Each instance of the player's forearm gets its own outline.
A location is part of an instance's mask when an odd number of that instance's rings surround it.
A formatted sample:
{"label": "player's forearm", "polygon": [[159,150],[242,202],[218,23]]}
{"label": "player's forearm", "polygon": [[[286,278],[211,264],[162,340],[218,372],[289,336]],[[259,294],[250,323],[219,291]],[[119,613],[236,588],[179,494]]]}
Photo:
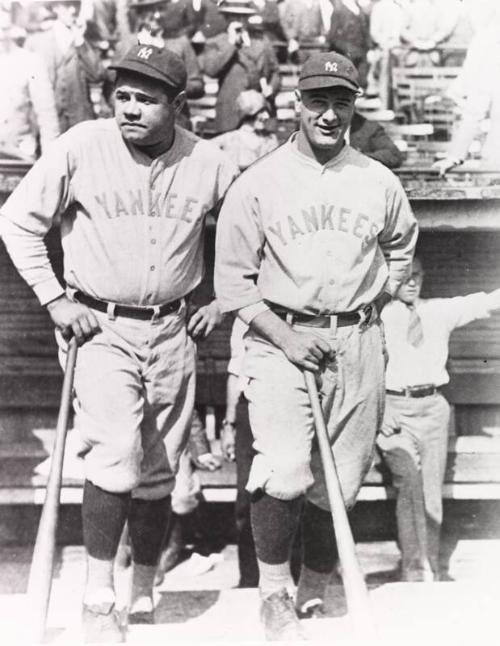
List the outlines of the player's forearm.
{"label": "player's forearm", "polygon": [[267,309],[253,318],[250,323],[250,327],[256,331],[263,337],[277,347],[283,350],[289,344],[292,331],[291,327],[271,310]]}
{"label": "player's forearm", "polygon": [[16,268],[22,277],[33,290],[42,305],[46,304],[64,294],[64,290],[55,275],[49,260],[46,247],[42,236],[31,233],[4,217],[0,215],[0,233],[9,254]]}
{"label": "player's forearm", "polygon": [[389,277],[384,290],[394,297],[402,283],[406,280],[411,273],[411,268],[418,232],[418,228],[415,221],[414,226],[409,229],[408,232],[395,242],[391,244],[383,246],[384,253],[388,267]]}

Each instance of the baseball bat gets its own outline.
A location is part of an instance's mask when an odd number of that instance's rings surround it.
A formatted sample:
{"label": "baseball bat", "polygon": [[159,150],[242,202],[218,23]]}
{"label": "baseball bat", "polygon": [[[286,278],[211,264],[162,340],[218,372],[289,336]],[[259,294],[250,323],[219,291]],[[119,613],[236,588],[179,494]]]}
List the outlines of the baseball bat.
{"label": "baseball bat", "polygon": [[329,439],[325,421],[314,374],[309,371],[304,371],[306,385],[311,405],[316,431],[321,459],[335,532],[348,611],[353,621],[353,626],[359,638],[373,638],[376,634],[376,628],[365,582],[356,553],[354,541],[349,522],[341,489],[338,473]]}
{"label": "baseball bat", "polygon": [[77,352],[77,345],[76,340],[73,336],[69,342],[58,417],[50,471],[46,489],[46,493],[36,539],[30,571],[27,593],[28,607],[33,615],[30,627],[30,643],[41,643],[44,636],[51,591],[56,542],[62,474],[65,446],[72,395],[73,383]]}

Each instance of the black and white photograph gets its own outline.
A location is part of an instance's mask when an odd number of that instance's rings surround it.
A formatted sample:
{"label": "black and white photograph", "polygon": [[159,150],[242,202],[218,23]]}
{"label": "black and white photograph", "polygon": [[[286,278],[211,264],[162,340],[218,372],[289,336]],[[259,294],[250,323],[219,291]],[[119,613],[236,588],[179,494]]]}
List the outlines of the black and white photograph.
{"label": "black and white photograph", "polygon": [[500,625],[500,0],[0,0],[0,641],[7,646],[112,644],[241,645],[306,642],[358,646],[498,645]]}

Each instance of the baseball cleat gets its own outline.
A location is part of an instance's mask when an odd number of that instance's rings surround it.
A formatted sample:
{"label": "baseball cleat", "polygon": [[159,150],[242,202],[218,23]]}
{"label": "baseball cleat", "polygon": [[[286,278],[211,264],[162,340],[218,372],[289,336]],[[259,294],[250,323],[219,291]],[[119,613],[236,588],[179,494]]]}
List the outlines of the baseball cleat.
{"label": "baseball cleat", "polygon": [[293,601],[287,590],[284,588],[267,597],[262,600],[260,613],[265,633],[266,640],[271,641],[302,641],[307,639],[301,626],[295,610]]}
{"label": "baseball cleat", "polygon": [[125,630],[120,620],[120,615],[113,604],[104,604],[92,606],[88,606],[84,604],[82,614],[82,625],[84,642],[88,644],[99,643],[125,643]]}

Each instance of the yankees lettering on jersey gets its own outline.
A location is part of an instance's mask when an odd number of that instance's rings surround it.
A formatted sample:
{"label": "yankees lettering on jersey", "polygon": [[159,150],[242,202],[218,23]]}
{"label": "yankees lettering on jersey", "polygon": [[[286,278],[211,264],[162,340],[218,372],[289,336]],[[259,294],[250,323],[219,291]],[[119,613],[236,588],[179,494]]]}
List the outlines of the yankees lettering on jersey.
{"label": "yankees lettering on jersey", "polygon": [[370,240],[377,236],[380,227],[375,223],[370,222],[370,217],[363,213],[353,213],[351,209],[324,203],[310,206],[306,209],[302,209],[298,215],[288,215],[285,222],[276,221],[273,225],[267,226],[266,230],[268,237],[276,236],[285,246],[294,241],[297,237],[315,233],[324,230],[333,230],[354,236],[362,241],[364,246],[368,245]]}
{"label": "yankees lettering on jersey", "polygon": [[157,194],[152,197],[151,203],[148,208],[147,202],[140,190],[135,191],[129,190],[122,194],[115,192],[106,194],[94,195],[96,206],[95,214],[104,214],[108,219],[123,217],[136,217],[140,216],[159,217],[180,220],[187,223],[192,223],[197,213],[205,211],[210,207],[199,209],[195,207],[200,203],[199,199],[189,195],[184,197],[174,193],[166,195],[162,201],[162,196]]}
{"label": "yankees lettering on jersey", "polygon": [[[299,152],[293,139],[252,166],[236,181],[228,192],[218,221],[217,236],[216,292],[224,310],[232,311],[267,300],[307,314],[353,311],[375,300],[384,289],[395,293],[410,263],[417,232],[416,222],[399,181],[389,170],[346,145],[339,155],[324,166]],[[238,227],[231,226],[231,218],[238,212]]]}
{"label": "yankees lettering on jersey", "polygon": [[[56,215],[60,215],[62,243],[65,256],[65,279],[68,285],[102,300],[133,305],[154,305],[174,300],[192,291],[201,280],[203,273],[203,229],[206,215],[221,199],[237,173],[232,164],[218,148],[178,127],[170,151],[152,160],[134,147],[126,145],[114,119],[81,122],[57,140],[51,149],[26,176],[2,209],[2,233],[12,255],[17,257],[19,270],[44,304],[63,292],[48,262],[43,238]],[[23,245],[15,244],[24,231],[37,232],[39,239],[28,235]]]}

